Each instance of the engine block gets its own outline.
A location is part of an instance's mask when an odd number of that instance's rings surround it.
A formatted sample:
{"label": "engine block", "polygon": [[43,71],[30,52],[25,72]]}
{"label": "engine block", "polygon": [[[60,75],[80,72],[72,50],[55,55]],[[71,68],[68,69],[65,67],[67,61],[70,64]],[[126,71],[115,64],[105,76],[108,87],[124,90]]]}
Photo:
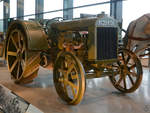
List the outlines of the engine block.
{"label": "engine block", "polygon": [[[87,53],[87,60],[94,61],[99,61],[112,60],[117,59],[118,39],[120,29],[119,28],[117,21],[112,18],[107,16],[108,15],[100,15],[100,17],[93,17],[82,19],[78,19],[66,21],[56,22],[52,23],[50,29],[47,31],[49,31],[48,36],[52,43],[51,45],[58,45],[59,49],[70,47],[70,50],[74,50],[78,51],[79,50],[83,52],[81,53]],[[68,45],[68,46],[66,45],[67,43]],[[71,46],[72,44],[72,48]]]}

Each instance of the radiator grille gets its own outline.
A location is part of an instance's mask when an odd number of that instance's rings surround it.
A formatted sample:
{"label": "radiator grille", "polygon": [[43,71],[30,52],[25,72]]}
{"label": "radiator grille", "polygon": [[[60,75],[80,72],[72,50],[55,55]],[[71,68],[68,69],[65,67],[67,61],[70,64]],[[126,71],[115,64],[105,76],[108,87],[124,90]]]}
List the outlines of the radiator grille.
{"label": "radiator grille", "polygon": [[118,38],[117,33],[117,28],[107,27],[98,27],[97,30],[97,60],[101,60],[116,59],[117,57],[117,36]]}

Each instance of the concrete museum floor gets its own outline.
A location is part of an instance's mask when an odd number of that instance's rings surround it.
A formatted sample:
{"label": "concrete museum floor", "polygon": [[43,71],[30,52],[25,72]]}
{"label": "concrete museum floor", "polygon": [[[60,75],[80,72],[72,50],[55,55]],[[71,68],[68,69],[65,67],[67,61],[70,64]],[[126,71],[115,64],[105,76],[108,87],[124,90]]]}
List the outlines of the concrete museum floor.
{"label": "concrete museum floor", "polygon": [[45,113],[150,113],[150,81],[150,74],[148,68],[143,68],[144,70],[143,78],[141,86],[134,93],[128,94],[123,94],[116,90],[112,85],[108,78],[102,78],[88,79],[87,82],[86,86],[86,90],[84,98],[80,104],[73,106],[67,105],[60,99],[55,90],[55,88],[53,82],[53,76],[52,72],[46,69],[42,68],[41,67],[38,76],[32,83],[25,85],[20,85],[14,84],[14,82],[10,79],[10,75],[6,66],[1,66],[0,69],[0,83],[20,96],[38,108]]}

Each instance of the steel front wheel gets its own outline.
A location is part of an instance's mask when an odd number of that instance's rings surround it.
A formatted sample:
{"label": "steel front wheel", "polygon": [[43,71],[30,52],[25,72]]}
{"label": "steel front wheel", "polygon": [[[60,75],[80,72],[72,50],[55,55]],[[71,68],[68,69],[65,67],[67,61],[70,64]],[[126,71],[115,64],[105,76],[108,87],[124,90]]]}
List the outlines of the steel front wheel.
{"label": "steel front wheel", "polygon": [[68,52],[65,52],[61,54],[57,59],[54,66],[54,73],[53,71],[54,76],[53,77],[56,90],[58,94],[61,98],[61,99],[65,101],[69,104],[74,104],[74,105],[79,103],[82,99],[84,95],[85,89],[85,73],[81,63],[77,57],[72,54]]}
{"label": "steel front wheel", "polygon": [[120,91],[126,93],[130,93],[136,90],[139,86],[141,82],[142,78],[142,74],[143,74],[142,70],[142,66],[140,61],[134,53],[126,49],[120,49],[118,53],[118,62],[114,64],[113,65],[114,74],[113,75],[109,77],[111,82],[112,82],[113,86]]}

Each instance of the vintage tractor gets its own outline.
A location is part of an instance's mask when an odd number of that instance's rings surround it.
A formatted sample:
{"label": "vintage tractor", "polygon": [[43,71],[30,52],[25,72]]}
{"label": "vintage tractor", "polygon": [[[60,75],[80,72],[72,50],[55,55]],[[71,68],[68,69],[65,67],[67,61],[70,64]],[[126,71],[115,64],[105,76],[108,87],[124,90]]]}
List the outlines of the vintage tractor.
{"label": "vintage tractor", "polygon": [[140,61],[133,52],[126,49],[121,48],[118,43],[118,39],[121,31],[116,20],[110,17],[105,14],[101,14],[96,17],[83,18],[83,19],[64,20],[61,18],[56,18],[48,20],[32,21],[24,21],[16,20],[12,22],[8,29],[5,46],[5,57],[7,60],[9,70],[11,74],[12,79],[17,83],[27,83],[32,81],[37,75],[40,66],[46,67],[53,67],[53,74],[54,84],[57,92],[61,99],[65,101],[69,104],[78,104],[82,99],[84,95],[86,84],[86,79],[91,78],[96,78],[108,76],[114,87],[120,91],[124,93],[130,93],[136,90],[139,86],[141,82],[142,78],[142,67]]}

